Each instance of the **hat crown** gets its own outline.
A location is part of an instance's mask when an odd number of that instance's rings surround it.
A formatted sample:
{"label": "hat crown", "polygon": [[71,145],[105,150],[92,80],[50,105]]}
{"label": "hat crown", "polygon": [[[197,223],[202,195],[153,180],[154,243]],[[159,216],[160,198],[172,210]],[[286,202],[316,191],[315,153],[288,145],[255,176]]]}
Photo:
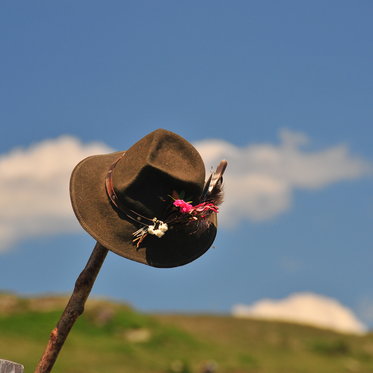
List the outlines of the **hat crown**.
{"label": "hat crown", "polygon": [[116,165],[113,171],[113,186],[121,202],[131,209],[150,218],[156,217],[161,218],[166,210],[165,202],[173,192],[183,193],[192,200],[198,198],[202,191],[205,179],[205,168],[202,158],[193,146],[179,135],[163,129],[158,129],[145,136],[130,148]]}

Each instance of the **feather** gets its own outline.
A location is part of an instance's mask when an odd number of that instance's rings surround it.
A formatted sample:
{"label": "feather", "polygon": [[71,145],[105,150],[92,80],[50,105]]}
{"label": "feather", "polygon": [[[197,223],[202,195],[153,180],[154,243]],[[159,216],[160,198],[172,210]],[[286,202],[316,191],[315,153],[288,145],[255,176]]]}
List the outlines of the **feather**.
{"label": "feather", "polygon": [[212,193],[213,189],[220,183],[221,185],[223,175],[227,166],[227,162],[226,160],[222,160],[219,164],[216,170],[212,175],[211,182],[208,189],[208,193]]}
{"label": "feather", "polygon": [[204,202],[202,201],[212,200],[211,196],[213,196],[221,194],[222,192],[221,188],[223,179],[222,177],[227,166],[227,162],[226,160],[222,160],[219,164],[215,171],[211,173],[208,179],[205,184],[203,191],[200,198],[200,201]]}
{"label": "feather", "polygon": [[218,166],[215,172],[213,173],[208,180],[208,184],[205,188],[207,192],[204,198],[207,201],[209,201],[217,205],[221,204],[223,201],[223,175],[227,166],[227,160],[222,160]]}
{"label": "feather", "polygon": [[203,201],[205,200],[208,193],[209,188],[211,183],[213,173],[211,173],[209,177],[204,186],[204,188],[200,198],[199,201]]}
{"label": "feather", "polygon": [[[219,164],[215,172],[210,175],[204,186],[203,191],[199,199],[192,204],[183,200],[184,196],[184,192],[179,193],[173,190],[169,196],[174,202],[168,206],[162,223],[166,223],[169,227],[183,225],[189,234],[200,234],[210,227],[211,222],[208,218],[212,214],[218,212],[218,205],[223,202],[223,175],[227,165],[227,160],[222,160]],[[145,237],[144,232],[149,233],[148,229],[144,228],[134,232],[135,237],[134,241],[138,240],[140,244]],[[188,211],[182,209],[187,205],[189,207]]]}

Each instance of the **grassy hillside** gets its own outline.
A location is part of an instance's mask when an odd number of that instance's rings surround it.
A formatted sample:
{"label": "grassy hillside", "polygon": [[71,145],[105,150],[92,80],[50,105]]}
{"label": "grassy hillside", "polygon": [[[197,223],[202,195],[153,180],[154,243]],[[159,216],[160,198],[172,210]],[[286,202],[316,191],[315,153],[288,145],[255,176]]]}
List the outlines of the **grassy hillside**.
{"label": "grassy hillside", "polygon": [[[306,373],[373,372],[373,335],[359,336],[345,335],[309,327],[284,323],[237,319],[226,316],[196,315],[146,315],[137,312],[127,305],[101,300],[90,300],[83,315],[75,325],[60,355],[53,372],[74,373],[86,372],[125,373],[130,372],[143,373],[147,372],[172,373],[202,372],[205,365],[212,364],[218,373],[242,373],[246,372],[265,373]],[[26,373],[33,371],[43,351],[51,330],[55,325],[66,303],[66,297],[47,297],[26,299],[3,293],[0,297],[0,357],[24,364]]]}

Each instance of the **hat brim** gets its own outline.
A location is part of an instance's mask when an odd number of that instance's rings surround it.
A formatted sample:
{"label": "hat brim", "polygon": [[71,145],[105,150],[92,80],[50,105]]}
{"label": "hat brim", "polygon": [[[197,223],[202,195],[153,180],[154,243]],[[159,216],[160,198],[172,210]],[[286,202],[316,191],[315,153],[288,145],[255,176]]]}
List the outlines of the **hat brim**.
{"label": "hat brim", "polygon": [[133,222],[115,208],[109,200],[105,187],[105,178],[110,167],[124,152],[117,152],[108,154],[91,156],[81,161],[73,170],[70,182],[70,194],[72,206],[78,220],[84,229],[103,246],[119,255],[128,259],[156,267],[168,268],[184,265],[196,259],[205,253],[211,246],[215,238],[217,230],[217,218],[215,213],[211,214],[209,227],[200,234],[190,234],[181,227],[177,229],[171,229],[161,238],[148,235],[138,249],[133,243],[133,234],[138,228]]}

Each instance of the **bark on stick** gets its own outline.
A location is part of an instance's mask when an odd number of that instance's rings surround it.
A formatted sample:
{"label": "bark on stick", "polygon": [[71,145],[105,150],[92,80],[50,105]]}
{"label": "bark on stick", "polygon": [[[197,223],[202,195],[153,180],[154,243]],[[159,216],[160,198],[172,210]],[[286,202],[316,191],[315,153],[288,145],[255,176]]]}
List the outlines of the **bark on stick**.
{"label": "bark on stick", "polygon": [[108,250],[97,242],[89,259],[85,267],[76,281],[74,290],[64,311],[56,326],[52,331],[46,348],[35,370],[35,373],[46,373],[50,372],[67,337],[73,325],[79,316],[83,313],[85,303],[88,297],[103,262],[106,257]]}

